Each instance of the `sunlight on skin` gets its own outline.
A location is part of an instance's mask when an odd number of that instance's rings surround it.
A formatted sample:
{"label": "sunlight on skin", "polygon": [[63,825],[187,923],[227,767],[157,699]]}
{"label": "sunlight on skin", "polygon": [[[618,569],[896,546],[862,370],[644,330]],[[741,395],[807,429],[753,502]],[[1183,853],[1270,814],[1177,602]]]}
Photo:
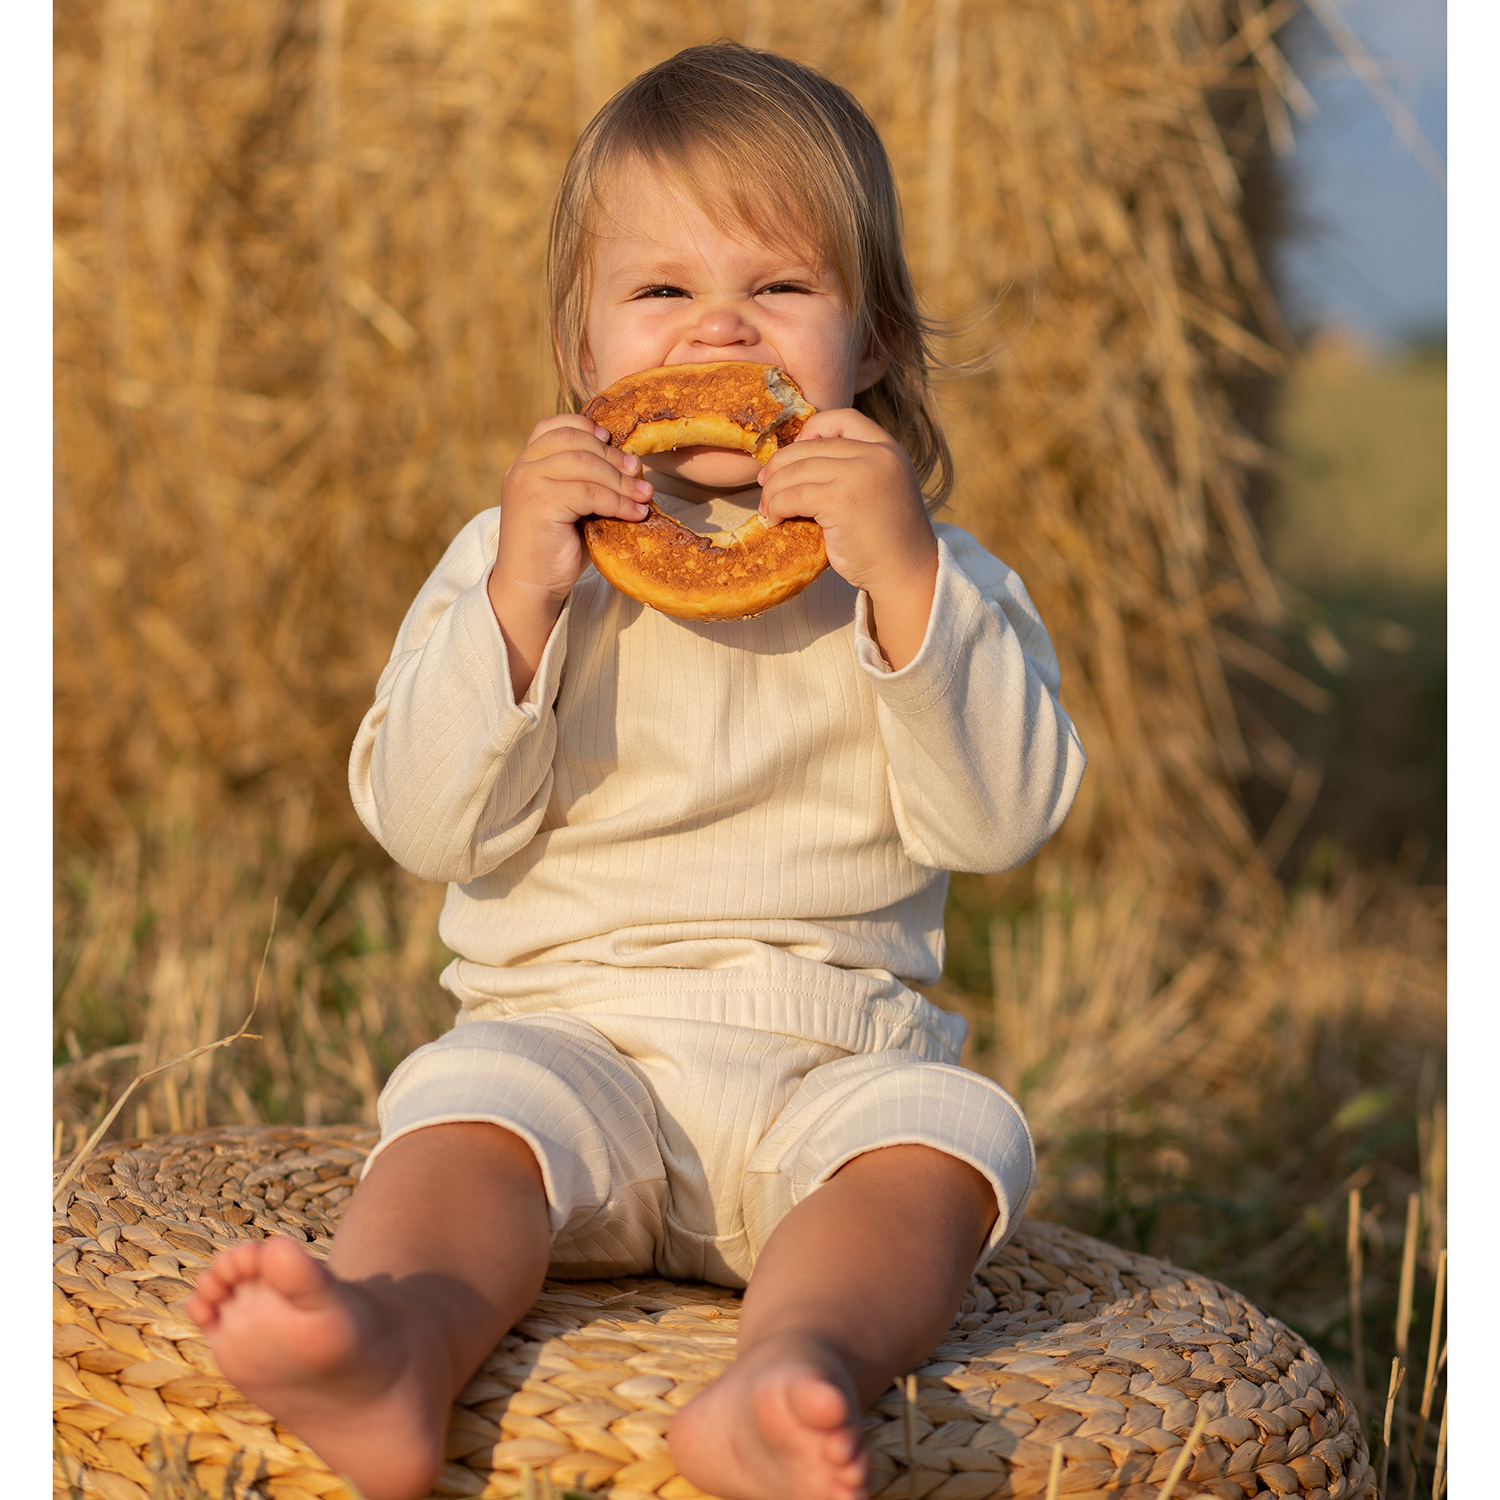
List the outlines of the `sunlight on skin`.
{"label": "sunlight on skin", "polygon": [[290,1238],[277,1237],[223,1252],[203,1275],[185,1310],[201,1327],[225,1376],[305,1440],[335,1472],[351,1475],[369,1500],[411,1500],[428,1492],[439,1467],[452,1397],[540,1292],[550,1249],[550,1232],[540,1171],[529,1147],[512,1133],[486,1123],[455,1123],[429,1127],[396,1139],[375,1162],[351,1199],[324,1269]]}
{"label": "sunlight on skin", "polygon": [[[393,1142],[355,1192],[325,1268],[289,1237],[239,1245],[217,1257],[186,1304],[228,1379],[304,1439],[335,1472],[351,1475],[369,1500],[417,1500],[439,1471],[451,1401],[487,1353],[536,1299],[545,1271],[551,1240],[539,1170],[529,1148],[510,1132],[483,1123],[429,1126]],[[669,1433],[670,1450],[685,1477],[724,1500],[863,1500],[867,1462],[859,1438],[859,1412],[899,1373],[923,1359],[951,1322],[997,1210],[992,1188],[977,1170],[927,1147],[895,1145],[858,1156],[788,1213],[765,1247],[745,1295],[737,1357],[723,1377],[682,1411]]]}

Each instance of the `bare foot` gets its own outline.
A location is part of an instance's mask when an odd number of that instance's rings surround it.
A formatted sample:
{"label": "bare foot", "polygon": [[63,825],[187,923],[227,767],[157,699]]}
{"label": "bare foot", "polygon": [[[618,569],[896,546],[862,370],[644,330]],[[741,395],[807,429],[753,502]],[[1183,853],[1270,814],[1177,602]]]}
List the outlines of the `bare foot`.
{"label": "bare foot", "polygon": [[728,1500],[865,1500],[867,1464],[858,1433],[858,1404],[850,1378],[839,1360],[818,1341],[788,1333],[763,1340],[678,1415],[668,1433],[669,1450],[681,1473],[699,1488]]}
{"label": "bare foot", "polygon": [[401,1297],[337,1278],[288,1237],[275,1236],[222,1252],[198,1280],[194,1295],[184,1304],[187,1314],[202,1328],[224,1375],[250,1398],[297,1433],[336,1473],[352,1476],[368,1500],[409,1500],[427,1494],[440,1468],[449,1403],[451,1371],[444,1351]]}

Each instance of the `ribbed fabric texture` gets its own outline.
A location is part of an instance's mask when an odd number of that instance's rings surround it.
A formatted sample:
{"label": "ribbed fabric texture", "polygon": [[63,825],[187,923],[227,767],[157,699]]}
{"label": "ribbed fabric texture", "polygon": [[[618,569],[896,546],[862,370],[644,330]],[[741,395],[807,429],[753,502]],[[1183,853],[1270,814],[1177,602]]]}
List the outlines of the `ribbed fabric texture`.
{"label": "ribbed fabric texture", "polygon": [[981,1261],[1015,1229],[1033,1185],[1035,1162],[1031,1138],[1019,1108],[1000,1086],[972,1072],[898,1050],[852,1055],[802,1039],[688,1019],[616,1016],[584,1023],[571,1013],[553,1011],[463,1025],[413,1054],[394,1073],[378,1104],[383,1139],[369,1162],[405,1133],[444,1122],[483,1120],[511,1129],[530,1144],[543,1171],[553,1232],[552,1271],[575,1278],[651,1273],[736,1286],[746,1284],[760,1250],[784,1214],[855,1156],[886,1145],[927,1145],[975,1166],[995,1189],[999,1214]]}
{"label": "ribbed fabric texture", "polygon": [[[440,935],[458,955],[441,981],[462,1002],[464,1021],[547,1010],[685,1018],[770,1031],[861,1053],[897,1047],[934,1060],[956,1061],[965,1025],[907,988],[940,974],[947,870],[1001,871],[1027,860],[1062,822],[1086,764],[1074,727],[1058,703],[1057,659],[1019,578],[957,527],[938,525],[940,565],[931,622],[917,658],[891,673],[869,631],[868,601],[830,570],[798,597],[753,621],[693,624],[666,617],[620,595],[590,568],[578,581],[524,699],[514,701],[502,638],[486,595],[500,513],[479,514],[455,540],[408,613],[350,757],[350,788],[361,820],[398,861],[422,877],[450,882]],[[731,506],[719,525],[743,519]]]}

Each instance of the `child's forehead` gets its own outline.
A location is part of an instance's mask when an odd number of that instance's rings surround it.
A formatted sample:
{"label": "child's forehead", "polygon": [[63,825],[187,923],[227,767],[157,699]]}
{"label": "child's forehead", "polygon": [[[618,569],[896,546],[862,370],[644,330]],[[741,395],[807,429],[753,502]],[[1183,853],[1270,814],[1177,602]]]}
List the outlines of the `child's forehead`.
{"label": "child's forehead", "polygon": [[700,242],[705,225],[719,234],[783,258],[795,260],[810,270],[825,266],[829,258],[823,238],[786,206],[768,202],[753,205],[726,173],[709,169],[671,168],[632,157],[596,186],[591,234],[596,251],[606,243],[637,246],[647,259],[656,251],[668,256]]}

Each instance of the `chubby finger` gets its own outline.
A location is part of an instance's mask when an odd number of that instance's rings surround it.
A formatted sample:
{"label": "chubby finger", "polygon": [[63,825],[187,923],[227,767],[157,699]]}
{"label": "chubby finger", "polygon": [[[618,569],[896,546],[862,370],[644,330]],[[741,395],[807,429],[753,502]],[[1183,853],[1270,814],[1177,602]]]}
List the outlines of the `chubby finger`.
{"label": "chubby finger", "polygon": [[818,410],[805,420],[795,440],[780,452],[785,453],[793,451],[800,444],[831,438],[843,438],[866,443],[892,441],[889,433],[872,419],[851,408]]}
{"label": "chubby finger", "polygon": [[579,520],[594,516],[630,521],[644,520],[650,513],[649,497],[644,499],[631,495],[625,495],[601,486],[592,486],[586,493],[585,507],[579,511]]}
{"label": "chubby finger", "polygon": [[[797,441],[777,450],[761,469],[762,483],[768,482],[772,476],[783,475],[794,468],[799,469],[811,463],[846,462],[852,460],[866,462],[878,456],[871,451],[877,445],[870,442],[832,436],[806,441],[799,435]],[[893,446],[889,439],[886,445]]]}
{"label": "chubby finger", "polygon": [[591,445],[568,447],[550,454],[529,454],[516,461],[507,472],[502,488],[502,509],[509,506],[514,516],[529,514],[537,518],[571,524],[584,517],[597,514],[636,520],[646,516],[646,503],[654,493],[653,486],[637,474],[626,474],[607,456]]}
{"label": "chubby finger", "polygon": [[607,515],[625,519],[639,519],[647,513],[647,503],[655,491],[650,482],[632,473],[623,473],[606,457],[575,450],[555,457],[544,469],[547,479],[572,491],[573,507],[578,515]]}
{"label": "chubby finger", "polygon": [[[774,490],[789,483],[817,482],[829,479],[838,474],[850,475],[850,457],[859,458],[864,456],[857,452],[852,455],[840,454],[831,445],[826,452],[820,448],[811,449],[797,459],[790,458],[790,448],[775,456],[763,469],[762,489]],[[862,473],[869,471],[863,466],[851,472]]]}
{"label": "chubby finger", "polygon": [[536,461],[555,454],[581,451],[599,454],[625,474],[638,474],[642,468],[642,460],[637,456],[608,445],[608,430],[578,417],[548,419],[557,424],[542,431],[539,423],[522,457],[528,461]]}
{"label": "chubby finger", "polygon": [[562,413],[537,421],[528,438],[528,444],[551,432],[570,430],[585,432],[593,436],[601,437],[607,442],[609,435],[608,431],[593,420],[578,413]]}
{"label": "chubby finger", "polygon": [[804,519],[819,520],[819,511],[834,496],[833,479],[806,481],[799,477],[797,483],[783,483],[773,489],[763,490],[759,506],[759,513],[768,525],[773,526],[790,519]]}
{"label": "chubby finger", "polygon": [[835,452],[812,449],[795,462],[783,458],[787,450],[773,458],[762,471],[762,498],[770,500],[773,505],[784,502],[789,493],[803,486],[819,486],[853,479],[868,472],[863,466],[852,469],[849,458]]}

